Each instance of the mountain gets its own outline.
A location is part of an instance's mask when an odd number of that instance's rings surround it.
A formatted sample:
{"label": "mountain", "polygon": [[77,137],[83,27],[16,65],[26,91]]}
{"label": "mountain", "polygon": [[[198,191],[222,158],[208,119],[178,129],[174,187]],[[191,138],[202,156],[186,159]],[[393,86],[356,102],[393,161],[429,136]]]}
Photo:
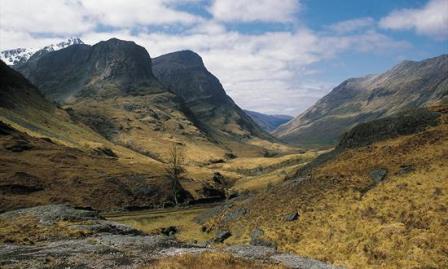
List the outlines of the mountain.
{"label": "mountain", "polygon": [[[91,46],[80,44],[42,55],[33,55],[26,64],[14,67],[27,77],[49,100],[57,102],[65,107],[74,119],[85,124],[112,142],[129,148],[156,159],[164,161],[169,157],[169,145],[176,143],[182,144],[190,160],[195,162],[206,163],[214,159],[221,159],[229,153],[244,156],[263,155],[270,147],[281,148],[285,147],[266,140],[273,139],[260,128],[227,96],[216,78],[202,69],[186,69],[181,79],[186,79],[177,92],[156,79],[165,57],[152,60],[146,50],[133,42],[113,38]],[[172,74],[184,68],[184,62],[177,63],[174,57],[167,66],[182,66],[167,73]],[[186,98],[178,93],[184,89],[191,92],[192,98]],[[196,74],[208,75],[203,79]],[[192,79],[190,85],[185,83]]]}
{"label": "mountain", "polygon": [[448,96],[448,54],[418,62],[410,61],[404,61],[390,70],[380,75],[372,75],[360,78],[348,79],[335,88],[327,95],[321,99],[313,106],[293,120],[277,129],[273,133],[276,137],[286,142],[307,147],[334,146],[341,135],[355,125],[364,122],[387,116],[406,109],[423,107]]}
{"label": "mountain", "polygon": [[46,100],[36,87],[26,80],[23,76],[0,61],[0,163],[2,168],[0,172],[0,211],[51,203],[68,203],[74,206],[89,207],[104,210],[115,208],[157,206],[171,200],[171,184],[163,176],[164,167],[162,163],[110,142],[82,123],[74,121],[67,112]]}
{"label": "mountain", "polygon": [[132,42],[110,39],[112,40],[100,42],[93,46],[82,44],[73,45],[64,49],[44,54],[35,53],[26,63],[15,67],[38,87],[48,99],[61,103],[66,103],[84,97],[106,97],[130,94],[139,94],[138,91],[162,91],[152,73],[150,57],[146,50]]}
{"label": "mountain", "polygon": [[265,130],[269,132],[273,131],[274,130],[281,125],[284,124],[293,119],[293,117],[288,115],[270,115],[257,112],[254,111],[244,110],[246,114],[247,114],[261,127]]}
{"label": "mountain", "polygon": [[188,50],[175,52],[160,56],[153,59],[153,70],[155,75],[162,84],[171,90],[175,92],[178,97],[182,98],[185,105],[192,113],[195,118],[205,128],[207,133],[242,138],[246,138],[253,136],[265,139],[271,139],[271,137],[265,132],[240,108],[235,103],[226,93],[218,79],[206,69],[202,59],[198,54]]}
{"label": "mountain", "polygon": [[79,44],[84,44],[79,38],[73,37],[61,42],[56,44],[52,44],[40,49],[32,48],[20,48],[14,49],[4,50],[0,52],[0,59],[8,65],[18,65],[26,63],[35,53],[43,54],[49,52],[55,51],[72,45]]}

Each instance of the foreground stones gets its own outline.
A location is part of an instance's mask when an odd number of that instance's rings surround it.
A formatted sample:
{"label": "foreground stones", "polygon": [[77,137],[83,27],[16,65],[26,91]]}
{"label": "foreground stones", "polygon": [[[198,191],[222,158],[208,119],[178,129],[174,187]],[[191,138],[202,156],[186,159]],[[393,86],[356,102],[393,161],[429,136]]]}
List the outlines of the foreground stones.
{"label": "foreground stones", "polygon": [[[29,218],[35,221],[32,232],[39,233],[44,230],[51,230],[64,224],[70,229],[68,234],[61,234],[55,233],[48,237],[30,244],[14,243],[0,244],[0,268],[28,268],[32,269],[49,268],[78,268],[95,269],[118,268],[137,268],[150,264],[156,260],[166,257],[186,254],[191,255],[197,255],[205,251],[212,252],[225,252],[237,257],[265,263],[282,264],[289,268],[314,269],[334,269],[335,267],[318,261],[289,254],[279,253],[274,247],[246,245],[242,246],[232,246],[218,249],[213,247],[182,243],[171,236],[157,235],[146,235],[139,231],[128,226],[105,220],[96,212],[87,210],[76,209],[63,205],[48,205],[12,211],[0,214],[0,221],[12,223],[17,219]],[[220,238],[225,240],[231,233],[227,231],[223,231]],[[255,231],[255,237],[260,240],[263,235],[263,231]],[[9,236],[0,234],[0,238]]]}

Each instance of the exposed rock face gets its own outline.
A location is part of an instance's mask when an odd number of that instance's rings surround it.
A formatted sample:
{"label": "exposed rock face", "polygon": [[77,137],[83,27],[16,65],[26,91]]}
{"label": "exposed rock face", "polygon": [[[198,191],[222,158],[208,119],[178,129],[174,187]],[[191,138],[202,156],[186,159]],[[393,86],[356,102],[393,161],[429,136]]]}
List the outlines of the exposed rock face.
{"label": "exposed rock face", "polygon": [[129,94],[136,95],[161,90],[157,88],[158,84],[152,73],[151,64],[151,59],[147,51],[133,42],[114,39],[97,43],[93,46],[82,44],[73,45],[64,49],[42,55],[33,55],[26,64],[15,67],[42,91],[47,98],[62,103],[81,97],[105,97],[125,95]]}
{"label": "exposed rock face", "polygon": [[242,110],[237,106],[229,96],[227,96],[221,84],[217,78],[207,70],[200,56],[191,51],[180,51],[156,57],[153,61],[153,70],[155,75],[163,85],[175,92],[177,96],[181,98],[200,124],[206,127],[208,132],[212,134],[243,137],[254,136],[262,138],[271,139],[271,137],[266,133]]}
{"label": "exposed rock face", "polygon": [[328,146],[335,145],[342,134],[357,124],[388,116],[407,109],[422,107],[444,98],[448,95],[448,54],[418,62],[406,61],[398,65],[381,75],[369,76],[347,80],[335,88],[312,107],[292,121],[280,127],[274,132],[275,136],[287,142],[309,147],[318,146]]}

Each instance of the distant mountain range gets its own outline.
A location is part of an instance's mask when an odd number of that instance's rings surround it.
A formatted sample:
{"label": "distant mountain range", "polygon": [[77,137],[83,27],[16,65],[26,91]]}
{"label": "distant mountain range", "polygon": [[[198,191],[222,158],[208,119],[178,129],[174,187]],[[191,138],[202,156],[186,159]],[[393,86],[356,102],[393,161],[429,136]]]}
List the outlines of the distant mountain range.
{"label": "distant mountain range", "polygon": [[34,54],[38,52],[40,54],[59,50],[75,44],[84,44],[79,38],[74,37],[58,43],[49,45],[42,48],[20,48],[0,51],[0,59],[8,65],[15,65],[22,64],[29,60]]}
{"label": "distant mountain range", "polygon": [[286,123],[293,119],[294,117],[287,115],[273,115],[265,114],[253,111],[245,110],[244,110],[257,124],[265,130],[269,132],[271,132],[281,125]]}
{"label": "distant mountain range", "polygon": [[424,107],[432,103],[447,97],[448,93],[448,54],[418,62],[410,61],[404,61],[383,74],[349,79],[345,81],[335,88],[327,95],[321,99],[313,106],[293,120],[277,129],[273,133],[276,137],[286,142],[306,147],[334,146],[341,135],[357,124],[388,116],[406,109]]}

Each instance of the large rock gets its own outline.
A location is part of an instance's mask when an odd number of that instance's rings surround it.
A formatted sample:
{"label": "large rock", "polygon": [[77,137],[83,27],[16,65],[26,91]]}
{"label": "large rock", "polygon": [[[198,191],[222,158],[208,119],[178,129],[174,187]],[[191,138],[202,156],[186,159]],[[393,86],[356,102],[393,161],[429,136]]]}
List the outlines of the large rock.
{"label": "large rock", "polygon": [[227,239],[232,235],[230,231],[226,230],[222,231],[218,231],[215,238],[214,239],[215,242],[220,243],[224,242]]}
{"label": "large rock", "polygon": [[370,171],[369,175],[371,179],[378,183],[384,180],[387,175],[387,170],[383,168],[378,168],[371,171]]}
{"label": "large rock", "polygon": [[289,214],[285,217],[285,221],[294,221],[298,219],[299,215],[299,213],[297,212],[292,213]]}

